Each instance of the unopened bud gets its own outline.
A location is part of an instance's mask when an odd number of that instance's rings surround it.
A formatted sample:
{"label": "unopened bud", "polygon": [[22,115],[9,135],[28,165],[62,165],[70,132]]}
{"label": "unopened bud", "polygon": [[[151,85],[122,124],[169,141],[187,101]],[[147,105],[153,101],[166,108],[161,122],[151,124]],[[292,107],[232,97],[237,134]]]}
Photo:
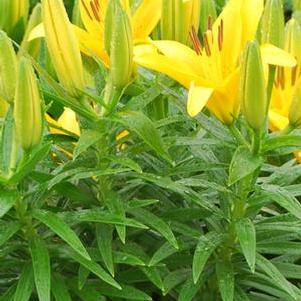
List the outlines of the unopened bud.
{"label": "unopened bud", "polygon": [[241,69],[240,88],[240,95],[242,110],[249,125],[249,126],[255,130],[259,130],[264,123],[266,118],[267,104],[267,98],[266,91],[264,74],[262,62],[260,49],[259,45],[257,41],[250,41],[247,45],[243,56]]}
{"label": "unopened bud", "polygon": [[161,31],[161,38],[165,40],[173,40],[178,41],[185,44],[189,44],[189,34],[193,28],[197,31],[199,27],[200,13],[200,0],[163,0],[162,3]]}
{"label": "unopened bud", "polygon": [[285,50],[291,54],[296,58],[298,63],[301,63],[301,25],[294,17],[287,22],[285,34]]}
{"label": "unopened bud", "polygon": [[84,89],[84,81],[83,68],[79,45],[69,20],[62,0],[42,0],[42,14],[45,31],[45,36],[51,59],[60,82],[67,90],[70,94],[76,97],[80,95],[80,91]]}
{"label": "unopened bud", "polygon": [[203,0],[201,1],[200,14],[200,25],[199,27],[202,34],[206,32],[208,28],[208,25],[214,24],[213,23],[217,17],[216,8],[214,0]]}
{"label": "unopened bud", "polygon": [[12,103],[14,97],[15,91],[15,87],[17,68],[17,61],[15,52],[12,44],[6,33],[0,30],[0,97],[8,102]]}
{"label": "unopened bud", "polygon": [[115,87],[118,89],[122,88],[128,84],[131,79],[133,70],[133,40],[131,24],[127,14],[121,7],[120,5],[117,5],[115,13],[115,18],[113,19],[112,30],[111,40],[110,47],[110,72],[113,85]]}
{"label": "unopened bud", "polygon": [[18,74],[16,92],[14,104],[14,117],[16,128],[16,133],[18,141],[25,151],[29,150],[35,146],[38,145],[41,139],[43,126],[41,107],[41,101],[36,76],[29,60],[25,58],[21,58],[19,62]]}
{"label": "unopened bud", "polygon": [[292,100],[289,112],[289,122],[292,127],[296,127],[297,128],[301,126],[301,80],[299,80],[299,81],[296,85],[295,89],[293,93]]}
{"label": "unopened bud", "polygon": [[29,20],[21,45],[21,50],[19,51],[19,55],[22,55],[23,50],[27,52],[33,57],[37,59],[39,53],[41,41],[40,39],[35,39],[30,41],[28,40],[31,32],[34,28],[42,22],[42,17],[41,4],[37,4],[34,8],[30,16]]}
{"label": "unopened bud", "polygon": [[263,44],[268,43],[283,49],[284,43],[284,19],[283,0],[268,0],[266,3],[262,19],[261,26],[261,41]]}

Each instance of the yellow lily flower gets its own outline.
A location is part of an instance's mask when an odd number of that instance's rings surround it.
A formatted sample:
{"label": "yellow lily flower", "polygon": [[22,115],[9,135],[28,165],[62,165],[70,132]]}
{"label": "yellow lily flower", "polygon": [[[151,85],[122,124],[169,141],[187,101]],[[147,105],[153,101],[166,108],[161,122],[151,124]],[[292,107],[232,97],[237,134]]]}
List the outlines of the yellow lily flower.
{"label": "yellow lily flower", "polygon": [[[108,67],[109,63],[109,59],[108,55],[105,51],[104,40],[104,21],[109,0],[80,0],[80,10],[83,23],[86,30],[80,28],[75,26],[75,31],[81,45],[81,50],[88,55],[97,55]],[[121,4],[128,13],[132,24],[134,42],[144,41],[150,34],[160,19],[161,13],[161,0],[143,0],[137,9],[133,12],[130,11],[129,0],[121,0]]]}
{"label": "yellow lily flower", "polygon": [[[195,32],[191,31],[191,39],[194,46],[194,50],[184,45],[174,41],[156,41],[152,42],[153,48],[150,47],[146,50],[139,49],[136,45],[134,61],[140,65],[166,74],[174,79],[189,89],[187,109],[190,116],[195,116],[206,106],[223,122],[227,124],[232,123],[233,119],[239,112],[238,88],[240,68],[239,67],[240,58],[247,41],[254,39],[258,24],[262,14],[264,5],[263,0],[229,0],[227,4],[219,16],[213,24],[208,24],[208,29],[204,35],[204,45],[201,44]],[[282,50],[272,45],[264,45],[262,48],[262,55],[264,63],[288,66],[295,66],[295,59]]]}

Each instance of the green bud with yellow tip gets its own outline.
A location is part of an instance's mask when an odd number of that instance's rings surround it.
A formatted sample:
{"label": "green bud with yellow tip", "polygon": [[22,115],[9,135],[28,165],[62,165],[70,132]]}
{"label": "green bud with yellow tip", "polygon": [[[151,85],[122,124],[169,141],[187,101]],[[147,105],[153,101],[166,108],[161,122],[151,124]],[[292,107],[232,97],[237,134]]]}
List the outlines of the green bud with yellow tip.
{"label": "green bud with yellow tip", "polygon": [[286,25],[285,36],[285,50],[291,54],[297,59],[298,63],[301,63],[301,24],[294,18],[293,18],[288,21]]}
{"label": "green bud with yellow tip", "polygon": [[260,49],[259,45],[257,41],[249,41],[245,49],[242,60],[241,67],[239,93],[243,113],[249,125],[252,129],[256,131],[260,130],[264,123],[266,119],[267,103],[267,96],[266,91],[264,74],[262,61]]}
{"label": "green bud with yellow tip", "polygon": [[261,41],[263,44],[268,43],[283,49],[284,43],[284,17],[283,0],[267,0],[265,6],[261,24]]}
{"label": "green bud with yellow tip", "polygon": [[81,92],[84,88],[84,76],[83,67],[79,44],[70,22],[62,0],[42,0],[42,15],[45,32],[45,37],[52,62],[60,82],[72,96],[77,97],[81,96]]}
{"label": "green bud with yellow tip", "polygon": [[114,0],[110,0],[107,7],[106,11],[105,20],[104,41],[105,49],[109,56],[110,54],[111,46],[112,36],[114,25],[114,18],[116,13],[117,7],[118,2],[117,2]]}
{"label": "green bud with yellow tip", "polygon": [[202,34],[205,33],[208,28],[208,24],[210,26],[215,20],[217,18],[216,7],[214,0],[202,0],[200,6],[200,23],[199,27]]}
{"label": "green bud with yellow tip", "polygon": [[0,98],[12,104],[14,97],[15,91],[15,87],[17,68],[17,61],[15,52],[12,44],[6,33],[0,30]]}
{"label": "green bud with yellow tip", "polygon": [[16,91],[14,103],[14,119],[17,139],[22,148],[26,151],[28,151],[39,144],[42,136],[43,124],[41,106],[41,100],[37,80],[32,66],[29,60],[23,57],[19,61],[18,71]]}
{"label": "green bud with yellow tip", "polygon": [[297,128],[301,126],[301,80],[299,80],[294,91],[288,117],[289,119],[289,123],[293,128]]}
{"label": "green bud with yellow tip", "polygon": [[133,71],[133,38],[131,25],[127,14],[120,5],[116,5],[114,17],[112,20],[113,24],[111,24],[112,28],[112,31],[110,43],[110,73],[113,85],[116,89],[121,89],[128,84],[131,79]]}
{"label": "green bud with yellow tip", "polygon": [[165,40],[173,40],[178,41],[185,44],[189,44],[190,40],[189,34],[193,30],[197,32],[199,27],[200,15],[200,0],[163,0],[162,3],[161,31],[161,38]]}
{"label": "green bud with yellow tip", "polygon": [[29,41],[29,37],[32,30],[38,25],[42,22],[42,15],[41,4],[37,4],[34,8],[30,16],[26,29],[21,45],[21,49],[18,54],[18,55],[22,55],[23,50],[27,52],[33,57],[37,60],[38,56],[40,49],[41,41],[40,39],[36,39]]}

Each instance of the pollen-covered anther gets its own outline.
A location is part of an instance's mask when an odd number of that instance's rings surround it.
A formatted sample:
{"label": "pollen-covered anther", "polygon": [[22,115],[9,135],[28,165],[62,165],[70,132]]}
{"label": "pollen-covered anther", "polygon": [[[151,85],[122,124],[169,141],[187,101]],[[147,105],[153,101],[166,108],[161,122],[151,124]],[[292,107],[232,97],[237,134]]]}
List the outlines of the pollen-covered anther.
{"label": "pollen-covered anther", "polygon": [[[207,56],[211,56],[211,49],[209,43],[208,37],[208,33],[205,33],[204,36],[204,48]],[[211,32],[210,30],[209,32]]]}
{"label": "pollen-covered anther", "polygon": [[298,66],[296,66],[292,68],[291,73],[291,85],[294,86],[296,82],[297,76]]}

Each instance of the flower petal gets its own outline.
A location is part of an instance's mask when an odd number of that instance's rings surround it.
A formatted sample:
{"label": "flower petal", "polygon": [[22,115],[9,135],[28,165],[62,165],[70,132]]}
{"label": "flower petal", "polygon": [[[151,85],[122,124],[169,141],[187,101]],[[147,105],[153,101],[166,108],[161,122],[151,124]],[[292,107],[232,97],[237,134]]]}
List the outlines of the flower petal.
{"label": "flower petal", "polygon": [[189,92],[188,96],[187,109],[188,114],[192,117],[196,116],[206,105],[215,89],[205,87],[195,86],[194,82],[192,82],[190,86]]}
{"label": "flower petal", "polygon": [[134,39],[143,39],[149,36],[152,31],[157,24],[161,16],[161,0],[143,0],[142,2],[134,13],[132,19],[133,33]]}
{"label": "flower petal", "polygon": [[284,116],[273,110],[270,110],[269,113],[270,128],[274,131],[277,130],[281,130],[285,128],[288,124],[289,123],[288,118]]}
{"label": "flower petal", "polygon": [[269,44],[265,44],[261,46],[261,53],[263,61],[263,62],[271,65],[275,65],[287,67],[294,67],[297,63],[296,59],[290,54],[287,52],[273,45]]}

